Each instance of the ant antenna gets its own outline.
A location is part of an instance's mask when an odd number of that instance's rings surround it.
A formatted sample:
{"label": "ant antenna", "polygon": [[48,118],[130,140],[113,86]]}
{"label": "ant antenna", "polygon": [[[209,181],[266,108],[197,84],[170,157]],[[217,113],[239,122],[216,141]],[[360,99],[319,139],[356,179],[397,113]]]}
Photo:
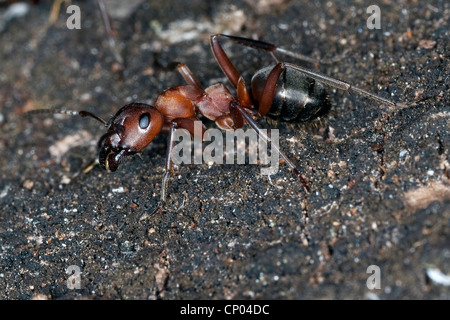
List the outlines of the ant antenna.
{"label": "ant antenna", "polygon": [[51,108],[49,109],[40,109],[32,110],[25,112],[25,115],[38,114],[57,114],[74,115],[78,115],[78,111],[59,109],[55,108]]}
{"label": "ant antenna", "polygon": [[93,118],[100,122],[107,128],[109,124],[106,121],[90,112],[86,111],[80,111],[68,110],[53,108],[49,108],[51,109],[41,109],[31,110],[25,113],[26,115],[37,114],[61,114],[75,116],[75,115],[79,115],[82,117],[86,117],[88,116]]}
{"label": "ant antenna", "polygon": [[100,122],[106,127],[110,126],[109,125],[106,121],[90,112],[86,111],[79,111],[78,114],[82,117],[86,117],[88,116],[93,118]]}

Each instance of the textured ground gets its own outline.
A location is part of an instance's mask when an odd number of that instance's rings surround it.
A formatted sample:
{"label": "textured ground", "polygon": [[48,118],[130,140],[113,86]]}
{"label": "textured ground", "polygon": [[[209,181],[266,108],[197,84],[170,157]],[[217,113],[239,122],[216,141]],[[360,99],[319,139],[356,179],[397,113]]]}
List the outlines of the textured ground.
{"label": "textured ground", "polygon": [[[33,298],[212,299],[449,299],[450,252],[449,127],[449,29],[450,7],[448,1],[381,2],[381,30],[369,30],[366,26],[368,1],[185,1],[139,2],[134,10],[117,9],[108,1],[124,65],[123,73],[108,46],[103,25],[93,2],[81,2],[81,30],[67,30],[64,6],[53,26],[47,25],[51,4],[44,1],[32,7],[26,16],[6,23],[0,36],[0,218],[0,299],[28,299]],[[63,116],[23,115],[30,109],[61,106],[75,110],[89,110],[107,119],[131,100],[151,103],[162,90],[183,83],[180,76],[163,68],[173,61],[184,61],[205,86],[219,82],[227,83],[208,47],[208,35],[219,32],[258,38],[313,57],[340,58],[335,64],[319,66],[319,70],[398,102],[418,101],[414,106],[393,109],[361,97],[330,89],[333,110],[329,117],[315,125],[295,127],[278,124],[281,146],[312,182],[312,193],[308,195],[284,164],[270,182],[260,174],[261,167],[254,165],[202,165],[180,166],[170,183],[167,213],[148,216],[158,202],[165,158],[165,136],[158,139],[138,157],[127,159],[117,172],[108,174],[97,167],[87,174],[79,173],[96,155],[96,143],[104,129],[93,120]],[[247,80],[259,68],[273,62],[266,55],[226,43],[226,49]],[[366,284],[369,265],[380,267],[381,289],[369,290]],[[68,289],[66,268],[72,265],[80,268],[81,289]],[[4,20],[5,6],[0,11]]]}

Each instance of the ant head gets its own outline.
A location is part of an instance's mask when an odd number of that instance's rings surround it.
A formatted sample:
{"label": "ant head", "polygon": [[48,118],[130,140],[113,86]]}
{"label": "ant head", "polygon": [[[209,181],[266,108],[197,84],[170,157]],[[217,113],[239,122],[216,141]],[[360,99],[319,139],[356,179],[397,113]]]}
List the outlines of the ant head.
{"label": "ant head", "polygon": [[108,171],[116,171],[123,157],[138,152],[148,145],[161,131],[163,125],[164,119],[161,113],[152,106],[140,103],[133,103],[122,107],[108,123],[88,112],[82,111],[80,115],[93,117],[102,122],[109,127],[107,133],[99,140],[99,162],[101,167]]}
{"label": "ant head", "polygon": [[116,171],[123,157],[140,151],[148,145],[161,131],[164,121],[163,115],[153,106],[141,103],[131,103],[123,107],[107,122],[101,118],[87,111],[76,111],[56,109],[40,109],[28,111],[27,115],[45,113],[75,115],[79,115],[83,117],[91,117],[105,125],[108,129],[107,133],[103,135],[99,142],[99,162],[101,167],[108,171]]}

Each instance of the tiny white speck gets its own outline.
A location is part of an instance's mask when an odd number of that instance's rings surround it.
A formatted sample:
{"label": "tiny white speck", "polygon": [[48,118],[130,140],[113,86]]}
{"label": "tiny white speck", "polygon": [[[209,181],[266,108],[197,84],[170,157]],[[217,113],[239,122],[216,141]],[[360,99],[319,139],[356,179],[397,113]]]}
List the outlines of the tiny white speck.
{"label": "tiny white speck", "polygon": [[124,188],[122,187],[118,187],[120,188],[115,188],[111,190],[112,192],[117,193],[124,193]]}
{"label": "tiny white speck", "polygon": [[450,276],[443,273],[438,269],[436,268],[428,268],[426,272],[428,277],[429,277],[434,283],[439,284],[446,286],[450,286]]}
{"label": "tiny white speck", "polygon": [[402,158],[409,154],[408,150],[404,149],[405,150],[400,151],[399,156],[399,158]]}
{"label": "tiny white speck", "polygon": [[379,296],[376,294],[372,292],[368,292],[366,295],[366,297],[370,300],[380,300]]}
{"label": "tiny white speck", "polygon": [[5,11],[3,19],[7,21],[13,19],[13,18],[22,17],[26,15],[29,11],[30,7],[27,3],[20,2],[18,3],[14,3]]}

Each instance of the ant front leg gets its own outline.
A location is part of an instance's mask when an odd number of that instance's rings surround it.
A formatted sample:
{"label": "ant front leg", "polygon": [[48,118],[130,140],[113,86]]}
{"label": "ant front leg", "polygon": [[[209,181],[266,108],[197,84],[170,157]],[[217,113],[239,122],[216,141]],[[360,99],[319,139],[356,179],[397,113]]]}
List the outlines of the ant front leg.
{"label": "ant front leg", "polygon": [[161,199],[156,211],[164,207],[166,203],[166,195],[168,186],[168,182],[173,169],[172,153],[174,145],[174,133],[176,129],[177,125],[177,123],[176,122],[172,122],[170,126],[166,155],[165,164],[165,173],[162,180]]}
{"label": "ant front leg", "polygon": [[151,214],[154,214],[165,209],[166,203],[168,184],[173,168],[172,154],[174,146],[174,133],[177,127],[177,123],[173,120],[170,124],[169,131],[167,146],[165,164],[165,172],[162,181],[160,202],[158,204],[156,208]]}
{"label": "ant front leg", "polygon": [[165,164],[165,172],[162,181],[161,192],[161,196],[160,201],[155,209],[152,214],[161,211],[165,209],[167,196],[168,184],[171,175],[173,171],[173,151],[175,143],[174,134],[176,129],[186,129],[193,137],[200,132],[202,138],[204,133],[206,129],[203,125],[201,131],[197,132],[195,129],[195,122],[200,120],[196,118],[191,119],[181,118],[177,118],[170,122],[169,128],[166,127],[163,129],[168,130],[168,138],[166,155]]}

